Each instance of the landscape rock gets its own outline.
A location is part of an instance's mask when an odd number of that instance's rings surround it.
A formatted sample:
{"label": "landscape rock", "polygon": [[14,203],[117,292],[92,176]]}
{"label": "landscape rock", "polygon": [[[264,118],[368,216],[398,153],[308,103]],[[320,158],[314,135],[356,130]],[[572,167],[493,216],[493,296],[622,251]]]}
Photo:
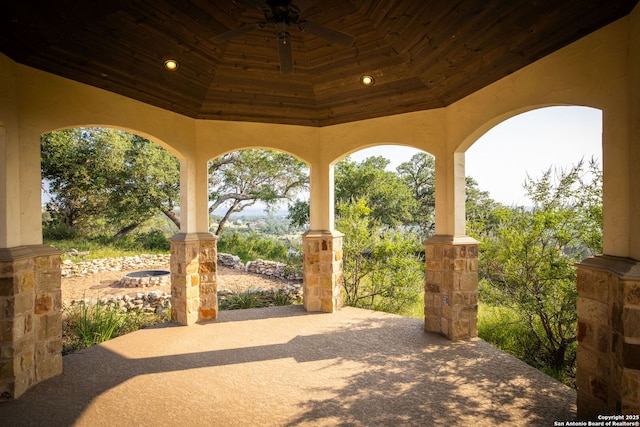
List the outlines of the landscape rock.
{"label": "landscape rock", "polygon": [[302,276],[299,271],[285,264],[277,262],[259,259],[247,263],[245,271],[256,274],[260,274],[279,279],[286,280],[302,281]]}
{"label": "landscape rock", "polygon": [[217,260],[218,264],[234,269],[241,270],[245,268],[244,265],[239,257],[234,255],[221,253],[218,253]]}

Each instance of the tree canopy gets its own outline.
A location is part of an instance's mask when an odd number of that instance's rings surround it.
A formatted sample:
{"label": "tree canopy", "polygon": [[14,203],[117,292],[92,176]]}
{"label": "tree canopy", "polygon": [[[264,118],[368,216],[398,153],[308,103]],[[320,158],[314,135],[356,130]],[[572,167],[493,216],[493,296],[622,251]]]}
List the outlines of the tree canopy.
{"label": "tree canopy", "polygon": [[416,202],[407,186],[400,176],[396,172],[386,170],[390,160],[380,156],[366,158],[359,163],[353,161],[348,157],[336,164],[334,176],[335,182],[335,194],[336,206],[363,198],[367,199],[371,211],[369,215],[372,220],[379,221],[382,225],[395,226],[412,221],[412,214],[416,207]]}
{"label": "tree canopy", "polygon": [[575,263],[586,257],[600,252],[602,231],[601,173],[593,161],[589,166],[589,173],[584,173],[584,164],[581,162],[568,171],[554,171],[550,168],[540,179],[528,179],[525,185],[527,194],[534,204],[530,207],[501,208],[494,212],[499,224],[490,233],[482,236],[480,267],[481,286],[480,293],[482,299],[490,303],[510,307],[518,314],[536,340],[536,347],[528,350],[533,363],[559,370],[573,366],[575,358],[576,324],[577,319],[576,308],[577,293]]}
{"label": "tree canopy", "polygon": [[433,156],[427,153],[422,152],[414,155],[410,160],[399,165],[397,169],[398,174],[409,189],[416,203],[412,206],[411,219],[411,223],[420,227],[423,235],[427,236],[433,234],[435,227],[435,160]]}
{"label": "tree canopy", "polygon": [[42,177],[46,180],[51,198],[47,208],[56,221],[63,223],[72,229],[87,234],[99,232],[121,235],[131,231],[148,219],[159,213],[163,213],[179,227],[179,219],[174,211],[179,195],[179,165],[177,159],[162,148],[139,136],[113,129],[95,128],[82,129],[78,128],[52,132],[41,136],[41,165]]}
{"label": "tree canopy", "polygon": [[298,193],[307,189],[309,181],[308,169],[304,163],[285,153],[270,150],[253,149],[233,152],[220,157],[209,163],[209,187],[210,213],[223,205],[226,209],[225,213],[220,220],[215,234],[220,235],[228,218],[232,213],[241,211],[259,201],[270,207],[293,200]]}

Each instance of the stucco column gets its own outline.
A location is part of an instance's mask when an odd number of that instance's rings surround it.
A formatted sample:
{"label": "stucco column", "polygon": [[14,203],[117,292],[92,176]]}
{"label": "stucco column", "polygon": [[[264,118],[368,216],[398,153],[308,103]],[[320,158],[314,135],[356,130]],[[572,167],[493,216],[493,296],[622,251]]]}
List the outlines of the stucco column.
{"label": "stucco column", "polygon": [[436,234],[425,242],[425,330],[442,334],[451,339],[459,339],[477,336],[478,268],[478,241],[465,235],[465,178],[464,153],[453,153],[448,155],[436,157],[436,180],[435,184],[436,204]]}
{"label": "stucco column", "polygon": [[208,180],[207,161],[191,159],[181,161],[180,180],[180,202],[181,232],[171,238],[171,289],[172,319],[186,326],[199,321],[217,319],[218,304],[217,299],[217,238],[208,229]]}
{"label": "stucco column", "polygon": [[640,8],[636,7],[630,16],[629,39],[628,82],[617,82],[617,92],[612,91],[611,101],[603,110],[603,247],[604,255],[588,258],[578,265],[578,338],[576,383],[578,390],[577,408],[579,418],[594,419],[601,414],[640,414],[640,202],[640,174],[637,169],[640,162],[640,57]]}
{"label": "stucco column", "polygon": [[31,386],[62,372],[61,339],[61,267],[59,251],[42,244],[40,194],[40,153],[38,136],[21,138],[17,129],[0,126],[0,226],[0,401],[17,398]]}
{"label": "stucco column", "polygon": [[334,166],[326,162],[319,161],[310,165],[310,230],[324,230],[326,231],[334,229]]}
{"label": "stucco column", "polygon": [[303,235],[303,292],[304,306],[307,311],[314,311],[333,312],[340,309],[342,305],[342,297],[341,288],[343,280],[342,250],[343,234],[333,229],[334,225],[334,184],[333,165],[319,162],[310,166],[310,230]]}
{"label": "stucco column", "polygon": [[435,235],[462,236],[466,235],[465,211],[466,207],[465,203],[466,199],[465,157],[465,153],[447,153],[435,157],[435,215],[436,219],[435,230]]}

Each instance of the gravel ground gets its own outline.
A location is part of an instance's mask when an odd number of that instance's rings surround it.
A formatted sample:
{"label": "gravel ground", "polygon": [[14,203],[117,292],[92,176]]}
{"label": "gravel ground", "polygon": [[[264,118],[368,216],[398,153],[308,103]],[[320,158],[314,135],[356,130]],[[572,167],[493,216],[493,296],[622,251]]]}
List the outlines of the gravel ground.
{"label": "gravel ground", "polygon": [[[119,281],[123,276],[136,270],[123,270],[121,271],[108,271],[92,274],[82,277],[62,278],[62,301],[68,301],[86,298],[92,299],[120,295],[128,295],[133,296],[140,292],[145,293],[156,290],[170,293],[169,285],[148,287],[128,288],[120,286]],[[218,290],[225,290],[242,291],[253,288],[259,288],[266,289],[276,287],[284,287],[297,282],[272,279],[263,275],[248,273],[244,271],[232,269],[218,265]],[[158,268],[169,270],[169,265]]]}

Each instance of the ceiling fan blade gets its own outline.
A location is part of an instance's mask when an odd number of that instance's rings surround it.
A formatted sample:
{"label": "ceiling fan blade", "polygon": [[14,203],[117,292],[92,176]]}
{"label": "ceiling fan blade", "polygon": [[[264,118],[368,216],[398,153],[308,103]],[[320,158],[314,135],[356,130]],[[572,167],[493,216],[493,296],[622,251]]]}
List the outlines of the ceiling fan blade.
{"label": "ceiling fan blade", "polygon": [[355,40],[354,36],[349,34],[326,27],[307,21],[302,21],[298,24],[300,30],[323,38],[346,47],[352,46]]}
{"label": "ceiling fan blade", "polygon": [[266,25],[263,23],[255,23],[251,24],[248,24],[227,32],[216,35],[211,38],[211,41],[216,42],[221,42],[226,41],[232,38],[257,29],[262,28]]}
{"label": "ceiling fan blade", "polygon": [[294,68],[291,45],[290,38],[288,32],[284,31],[279,33],[277,38],[279,55],[280,61],[280,68],[281,74],[288,74],[292,73]]}
{"label": "ceiling fan blade", "polygon": [[314,6],[320,0],[296,0],[295,4],[299,11],[302,12]]}

